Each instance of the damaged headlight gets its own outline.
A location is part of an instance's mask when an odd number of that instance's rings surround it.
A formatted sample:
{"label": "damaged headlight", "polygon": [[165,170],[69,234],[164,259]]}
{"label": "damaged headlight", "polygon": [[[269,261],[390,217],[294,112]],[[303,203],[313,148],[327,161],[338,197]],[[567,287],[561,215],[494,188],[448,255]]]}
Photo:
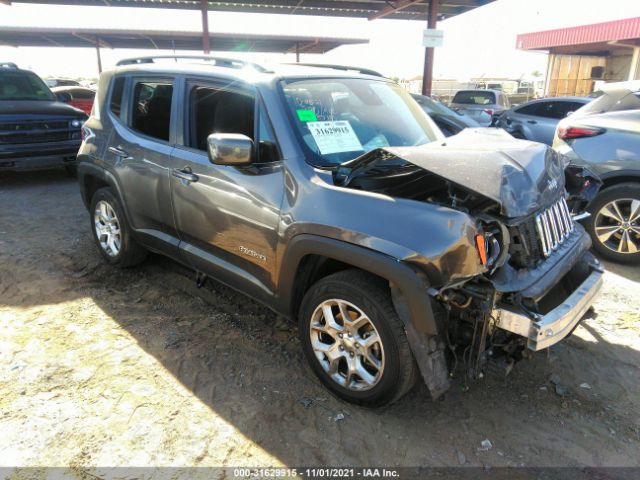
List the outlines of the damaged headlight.
{"label": "damaged headlight", "polygon": [[500,224],[494,223],[483,224],[482,232],[476,235],[475,240],[481,264],[491,269],[495,269],[504,263],[504,259],[508,250],[508,232],[506,228]]}

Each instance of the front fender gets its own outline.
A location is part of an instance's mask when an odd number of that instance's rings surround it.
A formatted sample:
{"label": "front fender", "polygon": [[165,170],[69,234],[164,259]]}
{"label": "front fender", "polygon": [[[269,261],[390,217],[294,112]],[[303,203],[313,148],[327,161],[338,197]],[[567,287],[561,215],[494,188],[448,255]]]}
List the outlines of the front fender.
{"label": "front fender", "polygon": [[399,289],[408,307],[409,320],[416,330],[432,335],[437,335],[438,330],[427,291],[428,281],[407,264],[396,259],[373,250],[338,240],[309,234],[302,234],[291,239],[282,260],[278,291],[280,304],[284,309],[291,305],[297,271],[302,259],[308,255],[319,255],[345,263],[376,275],[387,280]]}

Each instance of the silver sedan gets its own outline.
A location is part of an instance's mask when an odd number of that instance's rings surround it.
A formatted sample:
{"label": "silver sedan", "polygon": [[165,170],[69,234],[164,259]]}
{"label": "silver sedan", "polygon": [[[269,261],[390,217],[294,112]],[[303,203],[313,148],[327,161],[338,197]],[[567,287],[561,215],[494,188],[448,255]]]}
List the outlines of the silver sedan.
{"label": "silver sedan", "polygon": [[498,119],[495,126],[504,129],[515,137],[544,143],[548,145],[552,144],[556,127],[559,121],[585,105],[593,99],[586,97],[556,97],[535,100],[515,106],[502,114]]}

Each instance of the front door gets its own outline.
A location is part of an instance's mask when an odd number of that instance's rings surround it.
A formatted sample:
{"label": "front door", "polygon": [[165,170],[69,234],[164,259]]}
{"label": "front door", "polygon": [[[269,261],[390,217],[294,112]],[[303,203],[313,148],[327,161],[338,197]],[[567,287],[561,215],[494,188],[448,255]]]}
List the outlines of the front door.
{"label": "front door", "polygon": [[[272,293],[275,282],[276,249],[281,204],[284,192],[283,167],[267,116],[257,100],[257,96],[253,88],[194,81],[186,81],[184,89],[183,125],[184,139],[176,145],[172,157],[171,188],[175,218],[180,240],[181,255],[197,270],[213,276],[227,284],[245,291],[260,299],[268,297]],[[207,136],[212,133],[230,133],[243,134],[254,140],[254,162],[251,166],[239,167],[211,164],[207,152]]]}

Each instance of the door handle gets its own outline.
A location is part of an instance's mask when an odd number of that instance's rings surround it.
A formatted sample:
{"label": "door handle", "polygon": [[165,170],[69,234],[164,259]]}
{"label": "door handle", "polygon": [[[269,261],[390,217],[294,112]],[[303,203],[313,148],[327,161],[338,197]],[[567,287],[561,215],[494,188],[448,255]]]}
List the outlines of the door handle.
{"label": "door handle", "polygon": [[527,120],[527,123],[532,124],[537,124],[537,121],[533,120]]}
{"label": "door handle", "polygon": [[107,149],[116,156],[126,158],[124,157],[129,157],[128,153],[120,148],[121,147],[115,147],[111,146]]}
{"label": "door handle", "polygon": [[172,169],[172,175],[188,182],[196,182],[199,180],[199,176],[191,172],[188,166],[183,169]]}

